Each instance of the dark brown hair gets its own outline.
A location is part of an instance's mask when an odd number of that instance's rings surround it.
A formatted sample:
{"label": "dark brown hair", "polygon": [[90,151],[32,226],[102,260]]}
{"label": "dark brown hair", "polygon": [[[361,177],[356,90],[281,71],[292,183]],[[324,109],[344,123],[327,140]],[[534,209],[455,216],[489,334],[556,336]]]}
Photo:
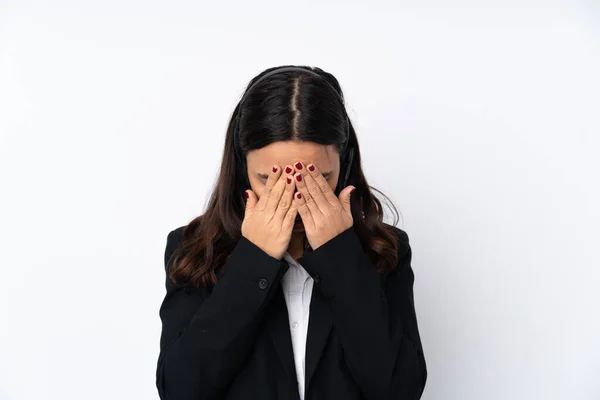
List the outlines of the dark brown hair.
{"label": "dark brown hair", "polygon": [[[351,206],[355,230],[365,253],[380,273],[386,273],[394,269],[398,261],[398,240],[395,228],[383,222],[383,211],[381,203],[371,191],[377,191],[385,200],[394,215],[394,226],[398,221],[398,212],[389,199],[379,191],[369,186],[362,172],[360,152],[355,131],[344,110],[343,95],[337,79],[332,75],[318,68],[300,67],[310,72],[288,71],[275,74],[261,81],[248,92],[242,104],[238,103],[233,113],[228,126],[220,171],[204,214],[195,218],[185,227],[182,245],[172,254],[171,281],[190,287],[210,286],[216,282],[229,255],[241,237],[241,226],[244,215],[245,203],[244,191],[250,186],[243,161],[239,161],[234,149],[234,127],[238,116],[239,135],[237,142],[244,160],[248,151],[258,149],[277,141],[309,141],[325,145],[336,145],[339,151],[349,136],[348,144],[355,149],[348,182],[356,187],[351,197]],[[248,83],[247,90],[263,75],[275,69],[270,67]],[[332,93],[331,86],[338,92]],[[317,73],[319,77],[309,72]]]}

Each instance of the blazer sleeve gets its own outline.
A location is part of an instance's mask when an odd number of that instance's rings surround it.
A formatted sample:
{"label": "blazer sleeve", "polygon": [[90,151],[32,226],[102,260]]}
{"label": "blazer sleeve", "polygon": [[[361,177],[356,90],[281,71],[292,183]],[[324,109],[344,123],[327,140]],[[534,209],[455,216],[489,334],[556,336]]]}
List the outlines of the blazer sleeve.
{"label": "blazer sleeve", "polygon": [[246,356],[256,336],[258,324],[263,316],[265,308],[271,298],[288,266],[285,262],[273,258],[244,237],[240,239],[224,266],[224,273],[210,292],[205,289],[188,289],[172,283],[168,277],[170,256],[180,246],[183,231],[183,227],[169,232],[165,252],[166,293],[159,312],[162,323],[160,350],[156,373],[156,384],[161,400],[200,400],[220,397]]}
{"label": "blazer sleeve", "polygon": [[319,276],[314,282],[323,295],[330,298],[334,325],[341,342],[346,362],[352,375],[366,398],[372,400],[390,399],[413,400],[421,397],[427,378],[426,364],[417,324],[413,295],[414,274],[411,265],[411,250],[406,232],[396,228],[400,239],[399,262],[395,270],[383,280],[364,253],[353,226],[303,257],[302,265],[313,276]]}

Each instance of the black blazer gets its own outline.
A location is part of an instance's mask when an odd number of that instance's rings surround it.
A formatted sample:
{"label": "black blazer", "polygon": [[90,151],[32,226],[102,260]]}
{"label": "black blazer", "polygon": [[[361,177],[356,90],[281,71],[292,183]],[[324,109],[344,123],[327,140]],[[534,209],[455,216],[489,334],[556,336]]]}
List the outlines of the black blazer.
{"label": "black blazer", "polygon": [[[272,400],[299,399],[287,309],[279,281],[290,265],[269,255],[242,236],[224,266],[224,274],[211,289],[185,289],[166,280],[166,295],[160,308],[162,328],[156,374],[156,383],[161,400],[247,399]],[[305,400],[386,399],[405,400],[420,399],[426,382],[427,370],[418,329],[413,299],[413,272],[411,266],[411,250],[406,232],[395,227],[400,239],[399,262],[395,271],[386,276],[378,274],[363,252],[354,228],[350,228],[315,250],[307,252],[298,261],[314,279],[306,347]],[[169,232],[165,254],[165,269],[170,269],[169,257],[181,243],[184,226]]]}

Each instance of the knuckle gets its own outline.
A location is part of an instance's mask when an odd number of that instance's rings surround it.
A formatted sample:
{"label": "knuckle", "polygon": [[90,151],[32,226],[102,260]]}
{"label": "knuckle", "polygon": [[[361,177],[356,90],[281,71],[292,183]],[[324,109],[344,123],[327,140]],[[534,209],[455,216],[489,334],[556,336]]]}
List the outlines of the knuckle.
{"label": "knuckle", "polygon": [[287,199],[282,199],[280,203],[280,207],[283,208],[287,208],[289,207],[289,203]]}
{"label": "knuckle", "polygon": [[288,222],[290,222],[295,219],[295,218],[294,214],[290,213],[287,213],[285,216],[285,220]]}
{"label": "knuckle", "polygon": [[303,196],[305,200],[305,203],[309,203],[313,201],[312,197],[313,196],[307,193]]}

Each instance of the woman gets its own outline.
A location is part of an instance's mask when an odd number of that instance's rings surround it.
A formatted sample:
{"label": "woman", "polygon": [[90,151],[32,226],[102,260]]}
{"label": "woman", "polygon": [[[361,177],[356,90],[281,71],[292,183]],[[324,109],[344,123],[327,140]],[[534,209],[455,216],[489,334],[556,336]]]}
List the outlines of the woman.
{"label": "woman", "polygon": [[317,68],[281,67],[266,70],[250,82],[229,123],[220,173],[205,214],[168,234],[165,255],[166,295],[160,309],[162,329],[156,379],[158,391],[162,400],[239,399],[283,400],[292,399],[420,399],[427,375],[413,301],[413,277],[410,248],[406,232],[382,222],[383,210],[364,177],[356,134],[347,116],[339,83],[332,75]]}

